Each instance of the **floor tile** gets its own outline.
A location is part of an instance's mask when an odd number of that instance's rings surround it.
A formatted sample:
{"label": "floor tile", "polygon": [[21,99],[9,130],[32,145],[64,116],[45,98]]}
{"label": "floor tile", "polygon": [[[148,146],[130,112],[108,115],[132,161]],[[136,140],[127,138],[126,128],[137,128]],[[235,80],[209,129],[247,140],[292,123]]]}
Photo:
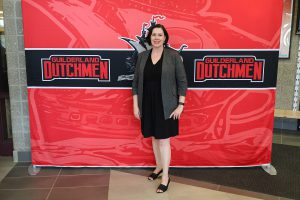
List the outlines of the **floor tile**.
{"label": "floor tile", "polygon": [[5,177],[0,184],[0,189],[24,189],[29,188],[36,189],[47,188],[51,188],[56,178],[57,177],[31,177],[13,178],[9,178]]}
{"label": "floor tile", "polygon": [[300,146],[300,136],[284,135],[283,133],[282,138],[282,144],[296,146]]}
{"label": "floor tile", "polygon": [[0,182],[5,178],[6,174],[5,175],[1,174],[0,175]]}
{"label": "floor tile", "polygon": [[187,185],[190,185],[198,187],[207,188],[205,189],[219,190],[220,186],[220,185],[215,184],[202,181],[194,180],[181,177],[173,176],[171,176],[173,181],[175,181],[175,182]]}
{"label": "floor tile", "polygon": [[6,190],[0,189],[0,195],[1,199],[6,200],[45,200],[50,190],[50,188],[48,189],[26,189],[18,190]]}
{"label": "floor tile", "polygon": [[[244,190],[243,190],[236,188],[224,186],[220,186],[219,190],[223,192],[227,192],[232,199],[234,199],[238,200],[240,199],[235,197],[241,196],[239,197],[244,196],[253,197],[253,198],[269,200],[279,200],[280,197],[270,195],[266,194],[260,193]],[[233,196],[230,194],[234,194],[239,196]]]}
{"label": "floor tile", "polygon": [[[203,188],[218,190],[218,189],[220,186],[219,185],[206,182],[202,181],[189,179],[182,177],[176,176],[172,176],[171,174],[172,180],[175,180],[175,182],[191,185],[199,187],[205,187]],[[140,169],[132,168],[130,169],[120,169],[115,171],[117,171],[138,175],[144,176],[145,178],[154,170],[152,169],[147,169],[149,168],[144,169]],[[172,172],[173,170],[171,167],[170,171]]]}
{"label": "floor tile", "polygon": [[16,166],[27,166],[31,165],[31,162],[19,162],[14,165]]}
{"label": "floor tile", "polygon": [[13,162],[13,158],[10,156],[0,156],[0,183],[1,181],[9,172],[14,166],[16,164]]}
{"label": "floor tile", "polygon": [[113,170],[119,171],[124,173],[128,173],[132,174],[139,175],[146,177],[150,175],[154,169],[155,168],[118,168],[120,169],[115,169]]}
{"label": "floor tile", "polygon": [[[226,193],[226,197],[227,197],[231,200],[251,200],[249,199],[253,200],[257,200],[262,199],[264,198],[252,198],[254,197],[250,198],[245,196],[239,195],[234,194]],[[279,200],[279,198],[276,198],[276,200]],[[266,200],[265,198],[264,200]]]}
{"label": "floor tile", "polygon": [[174,183],[170,186],[172,186],[172,188],[170,188],[169,195],[170,199],[174,200],[187,199],[195,200],[200,199],[205,199],[222,200],[220,199],[226,200],[230,200],[230,199],[226,194],[226,193],[213,190],[206,189],[204,188],[187,185],[183,184]]}
{"label": "floor tile", "polygon": [[16,164],[13,162],[13,158],[10,156],[0,156],[0,167],[6,166],[5,167],[9,166],[13,166]]}
{"label": "floor tile", "polygon": [[148,200],[164,199],[181,200],[185,199],[192,200],[206,199],[223,200],[230,200],[234,198],[239,199],[237,198],[241,197],[245,200],[255,200],[255,198],[239,195],[232,194],[228,195],[227,193],[189,185],[178,183],[172,180],[168,191],[162,194],[157,194],[156,191],[157,186],[160,184],[160,180],[149,181],[143,176],[125,173],[118,171],[112,170],[111,172],[109,192],[108,199],[111,200],[141,200],[139,199]]}
{"label": "floor tile", "polygon": [[[30,176],[28,172],[28,165],[27,167],[23,166],[16,166],[18,167],[14,167],[7,175],[7,177],[23,177]],[[41,168],[40,172],[36,175],[34,176],[57,176],[60,170],[60,168],[48,168],[44,167],[42,168]]]}
{"label": "floor tile", "polygon": [[106,168],[62,168],[60,175],[84,175],[93,174],[97,175],[108,174],[110,173],[110,169]]}
{"label": "floor tile", "polygon": [[9,166],[5,167],[4,166],[0,166],[0,175],[5,175],[5,176],[11,171],[13,167]]}
{"label": "floor tile", "polygon": [[105,187],[84,187],[64,188],[54,188],[51,192],[49,198],[46,200],[107,200],[108,198],[108,186],[103,186]]}
{"label": "floor tile", "polygon": [[128,200],[126,199],[135,200],[149,200],[164,199],[167,195],[168,197],[168,193],[160,194],[159,195],[155,193],[156,189],[160,182],[156,181],[148,181],[145,176],[136,175],[113,170],[111,170],[108,199],[111,200]]}
{"label": "floor tile", "polygon": [[282,143],[282,138],[281,134],[274,134],[273,137],[273,143],[280,144]]}
{"label": "floor tile", "polygon": [[282,197],[278,200],[294,200],[292,199],[291,199]]}
{"label": "floor tile", "polygon": [[109,174],[104,174],[102,175],[83,175],[65,176],[59,176],[59,177],[54,187],[69,187],[88,186],[108,186],[109,184]]}

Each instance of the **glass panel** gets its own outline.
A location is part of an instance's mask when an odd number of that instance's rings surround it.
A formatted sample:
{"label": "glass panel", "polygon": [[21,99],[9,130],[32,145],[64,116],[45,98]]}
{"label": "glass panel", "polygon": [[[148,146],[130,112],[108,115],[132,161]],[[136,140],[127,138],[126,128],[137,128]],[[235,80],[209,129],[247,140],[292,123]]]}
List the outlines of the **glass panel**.
{"label": "glass panel", "polygon": [[3,142],[8,139],[12,138],[11,123],[10,107],[9,96],[8,82],[7,69],[6,48],[5,42],[4,31],[4,26],[3,5],[3,0],[0,0],[0,107],[1,105],[0,112],[0,127],[1,131],[0,134],[2,134],[0,138]]}

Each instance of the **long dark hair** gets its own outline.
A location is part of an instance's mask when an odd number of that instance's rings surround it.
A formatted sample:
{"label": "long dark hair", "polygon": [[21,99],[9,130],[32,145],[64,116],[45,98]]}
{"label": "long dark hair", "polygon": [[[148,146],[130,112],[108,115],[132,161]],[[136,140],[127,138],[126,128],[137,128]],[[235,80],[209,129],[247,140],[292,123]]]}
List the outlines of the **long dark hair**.
{"label": "long dark hair", "polygon": [[169,39],[169,35],[165,27],[161,24],[157,24],[153,26],[148,29],[148,33],[146,39],[146,40],[149,45],[153,45],[151,43],[151,36],[154,28],[161,28],[163,31],[166,38],[164,42],[164,46],[165,45],[167,44]]}

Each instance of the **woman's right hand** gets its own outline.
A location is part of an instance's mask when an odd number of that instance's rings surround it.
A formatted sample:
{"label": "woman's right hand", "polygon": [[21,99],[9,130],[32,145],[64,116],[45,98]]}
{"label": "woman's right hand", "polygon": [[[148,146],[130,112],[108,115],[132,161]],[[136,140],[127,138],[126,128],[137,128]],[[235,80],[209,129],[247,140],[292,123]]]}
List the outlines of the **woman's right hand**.
{"label": "woman's right hand", "polygon": [[136,119],[140,120],[140,113],[139,109],[137,105],[134,105],[133,108],[134,115]]}

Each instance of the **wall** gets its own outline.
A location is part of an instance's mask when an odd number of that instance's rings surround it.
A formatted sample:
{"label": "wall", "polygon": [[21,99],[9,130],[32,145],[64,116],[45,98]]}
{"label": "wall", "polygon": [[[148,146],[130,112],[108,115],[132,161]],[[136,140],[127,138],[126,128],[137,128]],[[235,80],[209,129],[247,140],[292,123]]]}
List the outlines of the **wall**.
{"label": "wall", "polygon": [[[299,36],[295,34],[296,30],[297,15],[298,11],[299,10],[295,9],[293,11],[293,22],[291,34],[291,38],[290,57],[289,59],[279,59],[278,68],[277,84],[276,107],[277,109],[281,109],[292,110],[293,106],[294,91],[296,72],[297,66],[297,62],[299,42]],[[294,8],[297,8],[298,2],[298,0],[294,0]]]}
{"label": "wall", "polygon": [[12,131],[14,147],[14,161],[22,161],[29,160],[30,142],[28,112],[27,89],[27,84],[25,62],[25,55],[23,37],[22,10],[21,12],[21,0],[4,0],[3,5],[5,33],[5,39],[7,55],[8,77],[10,95],[12,126]]}

